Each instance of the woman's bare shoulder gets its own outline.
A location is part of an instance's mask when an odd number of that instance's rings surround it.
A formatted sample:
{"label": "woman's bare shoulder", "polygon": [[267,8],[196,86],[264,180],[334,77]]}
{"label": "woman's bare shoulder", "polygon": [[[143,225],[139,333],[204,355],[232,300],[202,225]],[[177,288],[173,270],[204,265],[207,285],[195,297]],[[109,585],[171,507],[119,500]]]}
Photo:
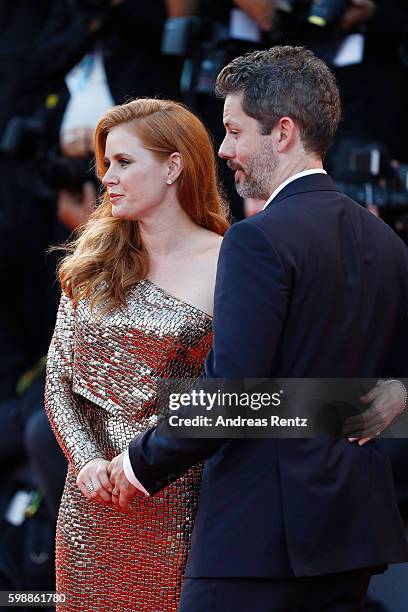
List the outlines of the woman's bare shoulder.
{"label": "woman's bare shoulder", "polygon": [[219,252],[222,241],[222,236],[208,230],[202,229],[196,236],[192,252],[187,264],[184,268],[185,272],[184,277],[184,287],[188,289],[188,301],[212,316],[213,308],[214,290]]}
{"label": "woman's bare shoulder", "polygon": [[219,252],[223,238],[224,237],[212,231],[202,228],[201,234],[201,238],[197,246],[202,255],[208,256],[211,260],[212,257],[218,258]]}

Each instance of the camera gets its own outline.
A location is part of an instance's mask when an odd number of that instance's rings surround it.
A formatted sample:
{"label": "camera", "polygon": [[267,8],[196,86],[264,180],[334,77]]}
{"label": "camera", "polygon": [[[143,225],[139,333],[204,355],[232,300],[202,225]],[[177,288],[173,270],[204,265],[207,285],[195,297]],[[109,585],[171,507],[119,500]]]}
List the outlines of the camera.
{"label": "camera", "polygon": [[85,183],[91,181],[98,184],[94,173],[91,168],[92,162],[92,154],[87,158],[82,158],[74,159],[61,156],[51,150],[44,158],[40,159],[40,170],[43,178],[47,186],[54,190],[58,191],[62,189],[80,193]]}
{"label": "camera", "polygon": [[40,111],[32,117],[14,117],[10,119],[5,129],[0,142],[0,153],[13,156],[21,162],[26,163],[28,171],[33,174],[33,182],[36,186],[38,192],[44,193],[53,190],[63,189],[80,192],[86,182],[92,180],[96,182],[96,178],[91,170],[92,158],[80,159],[73,159],[61,156],[57,151],[47,146],[46,132],[47,128],[46,116],[44,111]]}
{"label": "camera", "polygon": [[201,94],[213,96],[216,79],[222,68],[230,61],[231,57],[239,54],[238,41],[230,38],[229,26],[219,21],[204,17],[191,16],[185,17],[169,18],[166,23],[162,40],[162,53],[169,55],[176,55],[185,57],[181,80],[181,90],[184,95],[194,95]]}
{"label": "camera", "polygon": [[408,165],[397,164],[391,161],[388,149],[383,143],[371,143],[350,139],[346,139],[337,146],[333,164],[332,173],[339,188],[353,199],[365,206],[374,205],[382,207],[408,208]]}
{"label": "camera", "polygon": [[229,28],[225,24],[203,17],[190,16],[186,17],[169,18],[166,23],[163,36],[161,49],[164,54],[171,55],[186,56],[181,78],[181,92],[186,93],[213,95],[216,78],[221,69],[229,62]]}
{"label": "camera", "polygon": [[194,41],[199,41],[201,36],[207,37],[206,26],[209,27],[205,20],[199,17],[193,16],[184,16],[182,17],[174,17],[168,18],[165,24],[162,40],[161,52],[166,55],[171,55],[182,56],[186,55],[192,51],[192,45]]}
{"label": "camera", "polygon": [[41,139],[45,129],[45,118],[43,114],[38,114],[31,117],[24,117],[18,116],[11,118],[6,126],[0,142],[0,153],[15,156],[22,160],[27,160],[35,156]]}
{"label": "camera", "polygon": [[340,20],[349,3],[349,0],[278,0],[277,5],[277,9],[285,13],[299,13],[304,15],[305,20],[311,24],[321,27],[336,23]]}

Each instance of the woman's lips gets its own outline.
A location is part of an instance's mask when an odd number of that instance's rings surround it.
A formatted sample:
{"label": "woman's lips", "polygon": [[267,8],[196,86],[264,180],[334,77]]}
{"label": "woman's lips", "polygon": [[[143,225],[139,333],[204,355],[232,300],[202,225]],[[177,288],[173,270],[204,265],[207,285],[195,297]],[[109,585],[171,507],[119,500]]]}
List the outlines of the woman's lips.
{"label": "woman's lips", "polygon": [[113,203],[117,202],[118,199],[122,197],[122,194],[118,194],[110,193],[109,196],[111,203]]}

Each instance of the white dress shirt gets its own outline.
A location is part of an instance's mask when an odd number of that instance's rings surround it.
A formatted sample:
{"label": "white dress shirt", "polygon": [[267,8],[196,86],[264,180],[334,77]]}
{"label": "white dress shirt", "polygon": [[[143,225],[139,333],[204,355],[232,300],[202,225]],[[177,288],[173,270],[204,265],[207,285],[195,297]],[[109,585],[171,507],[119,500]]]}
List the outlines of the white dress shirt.
{"label": "white dress shirt", "polygon": [[129,455],[128,448],[125,452],[123,459],[123,467],[126,478],[128,479],[130,483],[142,492],[147,496],[151,496],[150,495],[136,477],[133,471],[130,460]]}
{"label": "white dress shirt", "polygon": [[318,174],[319,173],[323,174],[327,174],[325,170],[321,168],[314,168],[316,169],[311,169],[303,171],[291,176],[279,185],[273,192],[264,205],[263,210],[268,206],[280,191],[290,183],[295,180],[299,178],[314,174]]}
{"label": "white dress shirt", "polygon": [[[282,189],[291,182],[299,178],[310,175],[319,173],[326,174],[325,170],[321,168],[317,168],[315,169],[311,169],[300,172],[292,176],[287,179],[277,187],[265,203],[264,208],[265,209]],[[125,451],[123,462],[123,467],[125,475],[131,484],[148,496],[150,495],[136,477],[133,471],[130,460],[128,450]]]}

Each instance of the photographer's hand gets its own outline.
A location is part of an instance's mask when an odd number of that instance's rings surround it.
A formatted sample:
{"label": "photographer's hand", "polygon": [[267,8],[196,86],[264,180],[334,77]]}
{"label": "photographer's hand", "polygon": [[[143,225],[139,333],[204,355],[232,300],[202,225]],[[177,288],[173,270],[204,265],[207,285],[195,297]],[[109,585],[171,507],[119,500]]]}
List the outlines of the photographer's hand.
{"label": "photographer's hand", "polygon": [[93,128],[87,127],[78,127],[76,128],[69,129],[61,133],[60,140],[60,148],[63,155],[70,158],[86,158],[93,149],[92,144],[93,132]]}
{"label": "photographer's hand", "polygon": [[58,193],[57,207],[59,220],[70,230],[73,231],[78,227],[87,221],[94,208],[96,195],[95,187],[92,182],[86,182],[83,187],[82,193],[77,193],[67,190],[60,190]]}
{"label": "photographer's hand", "polygon": [[262,31],[268,31],[272,28],[273,22],[273,17],[276,1],[277,0],[233,0],[234,4],[244,11],[250,17],[255,21]]}
{"label": "photographer's hand", "polygon": [[367,22],[373,16],[376,7],[372,0],[350,0],[350,3],[343,16],[340,22],[341,28],[345,30],[351,30]]}

